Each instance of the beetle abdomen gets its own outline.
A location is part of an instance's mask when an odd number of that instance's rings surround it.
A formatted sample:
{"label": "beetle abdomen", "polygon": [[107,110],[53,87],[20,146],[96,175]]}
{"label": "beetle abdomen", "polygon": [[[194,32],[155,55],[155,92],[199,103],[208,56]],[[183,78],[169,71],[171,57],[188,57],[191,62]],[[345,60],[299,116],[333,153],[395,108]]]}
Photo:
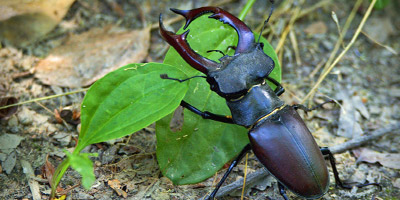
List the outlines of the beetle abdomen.
{"label": "beetle abdomen", "polygon": [[329,176],[325,162],[320,150],[310,132],[297,112],[291,106],[286,106],[272,115],[258,122],[254,128],[250,130],[249,137],[252,148],[256,156],[269,172],[279,180],[282,184],[295,193],[306,198],[319,198],[328,190],[329,182]]}

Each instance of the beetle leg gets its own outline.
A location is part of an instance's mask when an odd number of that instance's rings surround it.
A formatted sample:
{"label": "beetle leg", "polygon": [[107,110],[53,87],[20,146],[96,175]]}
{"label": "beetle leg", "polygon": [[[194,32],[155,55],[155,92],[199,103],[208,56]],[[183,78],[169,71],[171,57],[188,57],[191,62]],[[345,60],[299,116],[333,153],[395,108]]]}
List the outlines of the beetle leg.
{"label": "beetle leg", "polygon": [[266,77],[266,79],[273,83],[273,84],[277,86],[275,90],[274,91],[277,96],[279,96],[285,92],[285,90],[281,84],[277,81],[274,79],[270,77]]}
{"label": "beetle leg", "polygon": [[296,110],[300,109],[306,112],[309,112],[317,109],[322,108],[323,105],[329,103],[335,103],[335,101],[333,100],[330,100],[326,101],[311,108],[309,108],[301,104],[295,104],[291,106]]}
{"label": "beetle leg", "polygon": [[216,7],[202,7],[197,9],[189,10],[185,10],[171,9],[172,11],[185,17],[186,21],[184,28],[185,30],[189,25],[189,24],[197,18],[204,14],[209,12],[214,13],[208,18],[213,18],[218,20],[224,23],[229,25],[235,29],[238,35],[238,44],[236,48],[235,54],[243,53],[247,51],[251,48],[254,43],[254,35],[249,27],[239,19],[231,14],[220,8]]}
{"label": "beetle leg", "polygon": [[233,169],[233,168],[237,166],[237,165],[244,156],[251,148],[250,144],[247,144],[242,150],[239,154],[231,164],[228,169],[225,173],[222,178],[213,191],[205,200],[210,200],[214,199],[215,196],[219,189],[225,181],[226,179]]}
{"label": "beetle leg", "polygon": [[160,13],[159,22],[160,33],[164,40],[166,41],[172,46],[173,46],[178,53],[182,56],[186,62],[194,68],[204,73],[205,74],[207,74],[210,69],[214,69],[217,68],[218,64],[212,60],[206,58],[200,55],[191,49],[189,45],[186,40],[186,38],[189,32],[189,30],[180,35],[175,34],[171,31],[167,31],[164,26],[162,20],[162,16]]}
{"label": "beetle leg", "polygon": [[[353,186],[346,184],[345,185],[339,177],[339,174],[336,167],[335,159],[332,153],[328,147],[320,147],[321,152],[323,155],[327,155],[329,159],[333,172],[335,180],[336,185],[342,188],[347,189],[351,189]],[[353,185],[360,188],[365,186],[372,185],[378,186],[381,191],[381,186],[377,183],[366,183],[364,184]]]}
{"label": "beetle leg", "polygon": [[288,198],[286,194],[285,188],[279,181],[278,183],[279,191],[282,197],[286,200],[288,200]]}
{"label": "beetle leg", "polygon": [[215,114],[207,111],[201,111],[195,107],[184,101],[183,102],[182,100],[180,105],[196,114],[200,116],[204,119],[210,119],[212,120],[221,122],[226,123],[234,124],[234,123],[231,116],[227,116]]}

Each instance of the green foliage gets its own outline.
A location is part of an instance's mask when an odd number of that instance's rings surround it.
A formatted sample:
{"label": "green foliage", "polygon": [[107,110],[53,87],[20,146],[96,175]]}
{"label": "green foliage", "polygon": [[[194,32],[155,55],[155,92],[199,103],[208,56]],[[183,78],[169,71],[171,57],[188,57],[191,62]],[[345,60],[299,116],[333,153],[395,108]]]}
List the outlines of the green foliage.
{"label": "green foliage", "polygon": [[89,158],[89,156],[96,156],[97,158],[97,154],[90,154],[86,153],[74,154],[70,153],[67,151],[65,151],[68,160],[71,167],[79,173],[82,177],[82,184],[84,188],[89,189],[95,180],[95,176],[93,170],[93,163]]}
{"label": "green foliage", "polygon": [[[229,115],[229,110],[224,100],[209,89],[209,86],[204,79],[198,78],[182,83],[170,80],[161,79],[159,74],[167,74],[171,77],[183,79],[196,75],[203,75],[187,64],[172,47],[168,52],[163,64],[158,63],[132,64],[123,67],[108,74],[91,86],[84,99],[81,108],[81,129],[76,149],[72,154],[67,152],[67,158],[58,166],[52,181],[52,196],[65,171],[71,166],[82,175],[82,185],[87,189],[94,183],[93,165],[87,155],[79,152],[88,145],[122,137],[135,132],[158,120],[156,127],[157,139],[157,157],[162,172],[176,184],[186,184],[199,182],[211,176],[238,153],[248,143],[247,132],[243,127],[221,123],[210,120],[204,120],[189,111],[184,110],[184,124],[181,130],[173,133],[170,129],[171,113],[177,108],[183,99],[200,109],[210,111],[215,113]],[[193,35],[188,35],[188,41],[192,48],[202,55],[216,61],[222,56],[218,53],[205,53],[209,50],[220,50],[226,52],[228,47],[237,45],[237,35],[233,28],[218,21],[204,16],[194,21],[190,26]],[[275,62],[275,68],[270,76],[279,82],[281,78],[281,69],[273,48],[263,37],[261,39],[264,44],[264,50]],[[232,55],[234,50],[230,49],[228,54]]]}
{"label": "green foliage", "polygon": [[119,138],[133,133],[151,124],[172,112],[178,107],[188,88],[188,83],[177,84],[173,81],[161,79],[160,74],[167,73],[172,76],[177,77],[186,77],[185,73],[178,69],[167,64],[155,63],[148,63],[144,64],[130,64],[114,71],[106,75],[91,86],[86,95],[81,106],[81,132],[80,132],[77,146],[73,154],[67,154],[68,158],[58,167],[52,181],[52,194],[68,167],[71,166],[82,175],[82,184],[87,189],[92,185],[94,180],[93,167],[91,162],[85,154],[78,154],[82,149],[91,144]]}
{"label": "green foliage", "polygon": [[[374,6],[374,8],[380,10],[387,6],[390,1],[391,0],[377,0]],[[371,3],[372,0],[370,0]]]}
{"label": "green foliage", "polygon": [[56,190],[58,185],[61,180],[61,179],[66,171],[69,167],[70,166],[69,161],[69,159],[64,159],[60,165],[58,165],[53,175],[51,182],[51,197],[54,197],[55,195]]}
{"label": "green foliage", "polygon": [[[173,181],[174,184],[187,184],[199,182],[213,175],[227,162],[237,155],[248,142],[247,130],[241,126],[220,123],[210,120],[205,120],[186,109],[184,112],[184,125],[180,131],[174,132],[170,131],[170,122],[172,118],[172,114],[159,121],[156,123],[157,145],[157,157],[162,173]],[[206,15],[198,18],[189,27],[190,31],[187,38],[190,45],[196,52],[210,59],[217,61],[222,55],[216,52],[207,53],[208,50],[219,50],[226,52],[227,47],[237,45],[237,34],[231,26],[222,23],[217,20],[211,19]],[[189,89],[184,100],[201,110],[208,111],[219,114],[230,115],[230,112],[226,104],[224,99],[220,97],[209,89],[209,84],[203,79],[198,78],[190,80]],[[201,75],[205,75],[191,67],[185,62],[173,48],[170,48],[165,58],[164,63],[172,65],[188,73],[188,76]],[[275,52],[272,46],[262,37],[260,41],[264,43],[264,50],[266,54],[272,57],[275,63],[275,68],[270,76],[280,82],[281,76],[281,69]],[[232,55],[234,51],[231,49],[228,53]],[[184,32],[181,28],[178,33]],[[258,38],[258,34],[255,34],[255,38]]]}
{"label": "green foliage", "polygon": [[77,147],[78,152],[88,145],[122,137],[133,133],[164,117],[178,107],[188,88],[187,83],[177,84],[173,81],[161,79],[160,74],[167,73],[171,76],[176,77],[187,77],[181,70],[166,64],[156,63],[148,63],[146,64],[130,64],[108,74],[104,77],[96,82],[90,89],[84,99],[81,108],[81,130]]}

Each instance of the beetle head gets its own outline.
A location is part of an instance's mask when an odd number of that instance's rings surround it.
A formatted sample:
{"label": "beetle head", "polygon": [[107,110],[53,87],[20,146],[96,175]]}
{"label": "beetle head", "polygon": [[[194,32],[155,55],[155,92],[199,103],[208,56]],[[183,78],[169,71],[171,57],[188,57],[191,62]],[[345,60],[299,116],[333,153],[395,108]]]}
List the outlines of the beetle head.
{"label": "beetle head", "polygon": [[238,35],[238,43],[236,47],[234,56],[224,56],[219,59],[220,63],[215,62],[200,55],[191,49],[186,40],[189,30],[180,35],[167,31],[163,25],[161,15],[160,16],[160,31],[161,35],[170,45],[174,47],[184,60],[194,68],[206,74],[208,83],[210,84],[210,88],[224,98],[228,100],[232,100],[240,98],[247,93],[250,88],[255,85],[264,83],[266,77],[270,74],[274,67],[274,62],[269,56],[264,53],[262,43],[256,43],[253,32],[239,19],[227,12],[217,7],[204,7],[191,10],[183,10],[171,9],[172,11],[185,17],[186,21],[184,28],[185,30],[193,20],[208,12],[214,13],[208,17],[215,19],[229,25],[235,29]]}
{"label": "beetle head", "polygon": [[[202,15],[208,13],[214,13],[208,17],[211,18],[216,19],[224,23],[229,25],[235,29],[238,35],[238,42],[237,46],[235,50],[235,55],[238,55],[242,53],[247,52],[254,48],[254,36],[250,28],[245,25],[241,20],[229,13],[225,11],[220,8],[214,7],[202,7],[197,9],[189,10],[185,10],[171,9],[172,11],[185,17],[186,21],[184,28],[185,30],[189,25],[189,24]],[[220,65],[218,63],[204,57],[198,54],[192,50],[186,40],[189,30],[180,35],[174,34],[173,32],[167,31],[163,25],[161,16],[160,14],[159,23],[161,36],[172,46],[174,47],[186,62],[196,69],[206,74],[210,71],[217,69]]]}

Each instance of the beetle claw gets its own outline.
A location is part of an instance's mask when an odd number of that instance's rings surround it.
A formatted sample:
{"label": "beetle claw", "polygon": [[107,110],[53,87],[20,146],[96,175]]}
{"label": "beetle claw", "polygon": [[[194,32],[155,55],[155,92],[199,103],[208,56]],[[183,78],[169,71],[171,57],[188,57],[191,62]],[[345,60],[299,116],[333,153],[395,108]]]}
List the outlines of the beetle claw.
{"label": "beetle claw", "polygon": [[172,9],[170,10],[185,17],[186,21],[184,28],[185,30],[189,25],[189,24],[197,18],[204,14],[212,12],[213,14],[209,16],[209,17],[220,21],[224,23],[229,25],[235,29],[238,35],[238,44],[236,49],[235,54],[237,54],[248,51],[252,46],[254,42],[254,36],[250,28],[246,25],[239,19],[231,14],[220,8],[216,7],[202,7],[197,9],[189,10],[182,10],[170,8]]}
{"label": "beetle claw", "polygon": [[207,74],[209,70],[213,68],[217,68],[218,65],[219,64],[198,54],[190,48],[189,44],[187,43],[186,38],[189,32],[189,30],[186,31],[182,34],[178,35],[170,31],[166,30],[163,24],[162,19],[162,14],[160,14],[159,21],[160,34],[170,45],[174,47],[179,54],[184,58],[186,62],[196,69],[206,74]]}

